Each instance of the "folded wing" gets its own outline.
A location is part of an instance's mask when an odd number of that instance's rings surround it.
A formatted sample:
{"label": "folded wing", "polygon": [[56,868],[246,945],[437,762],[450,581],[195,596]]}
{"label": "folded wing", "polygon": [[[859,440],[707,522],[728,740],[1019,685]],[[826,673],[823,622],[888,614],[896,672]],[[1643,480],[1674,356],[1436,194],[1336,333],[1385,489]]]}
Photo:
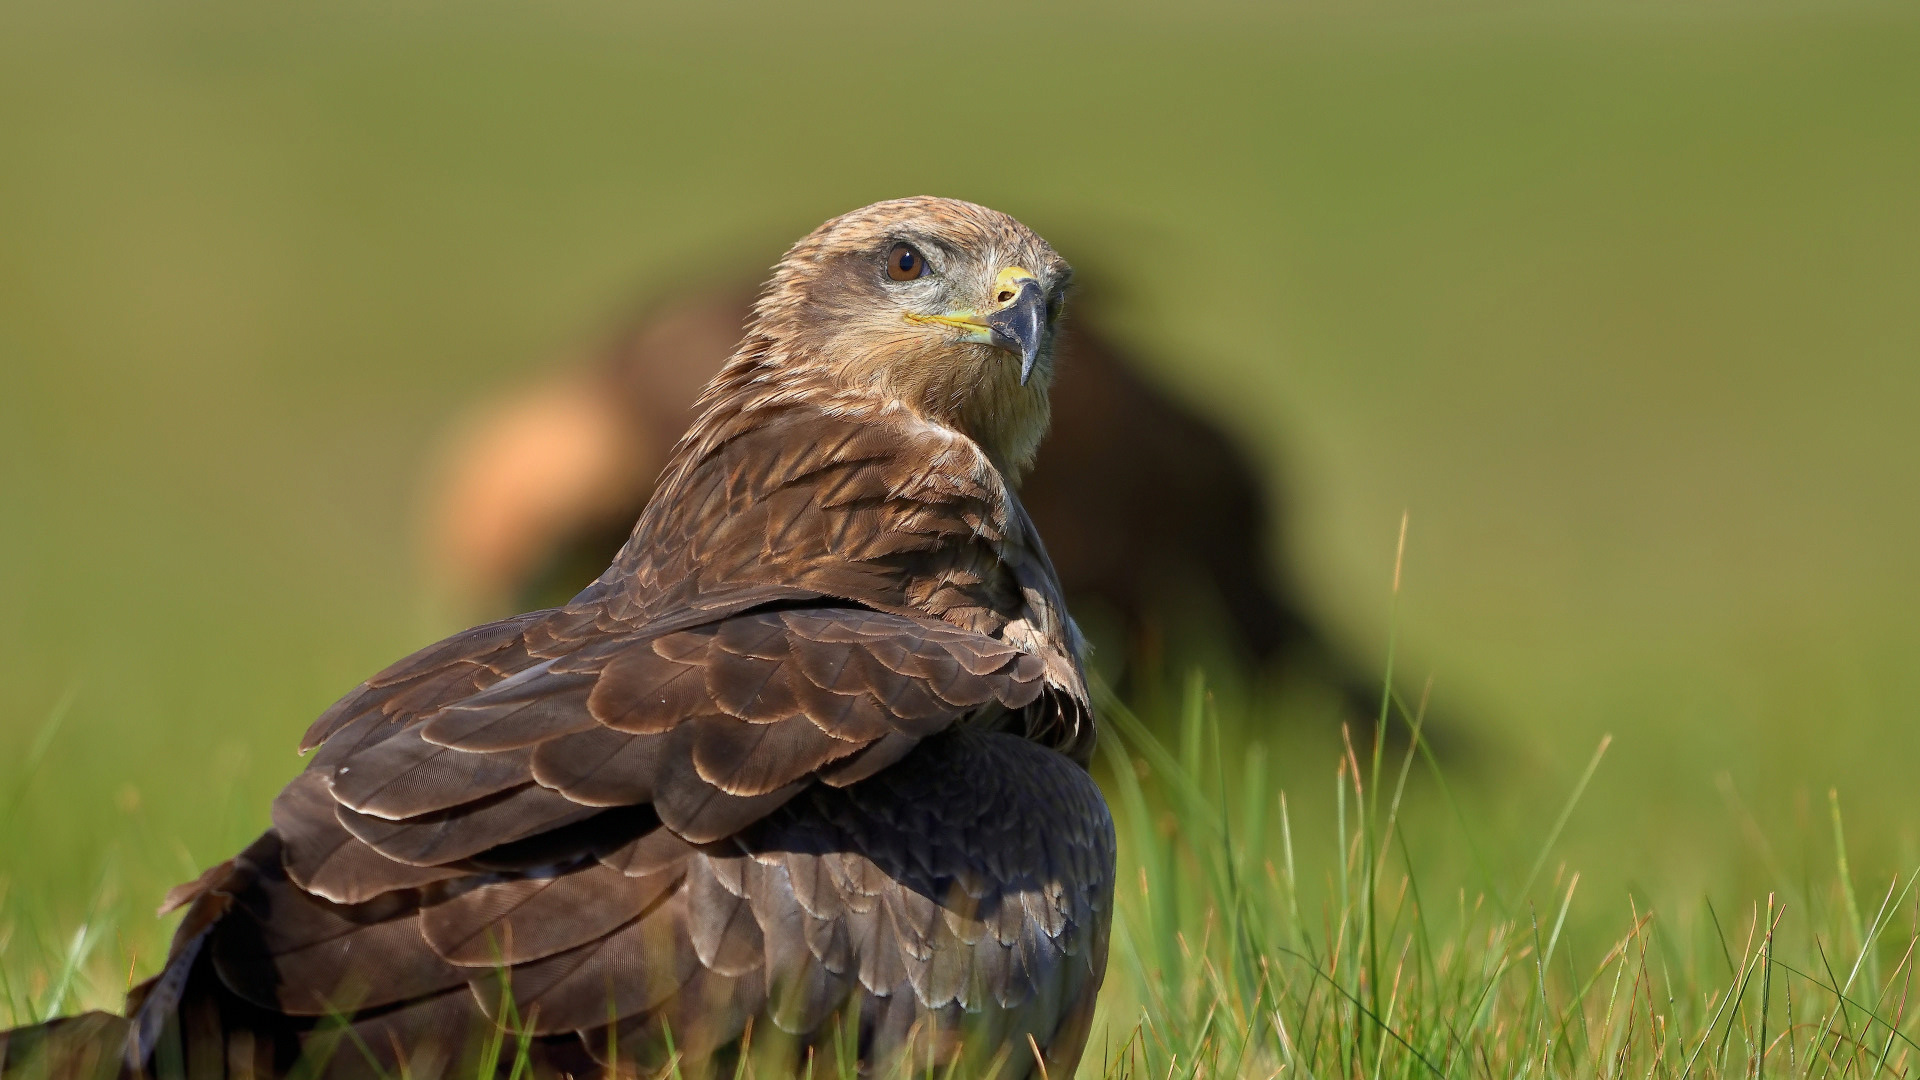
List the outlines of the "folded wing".
{"label": "folded wing", "polygon": [[464,634],[383,675],[316,724],[318,753],[274,804],[274,831],[201,894],[228,911],[208,942],[221,980],[246,1001],[292,1017],[417,1004],[466,986],[488,1007],[497,970],[512,969],[513,998],[540,1000],[552,1024],[647,1012],[703,971],[710,980],[762,965],[759,956],[721,951],[713,924],[690,916],[689,901],[712,891],[710,859],[738,849],[739,835],[817,780],[829,789],[851,786],[900,761],[918,744],[959,724],[1007,726],[1048,696],[1041,659],[1004,643],[938,622],[850,607],[789,606],[750,611],[682,630],[613,632],[582,614],[574,636],[550,614]]}

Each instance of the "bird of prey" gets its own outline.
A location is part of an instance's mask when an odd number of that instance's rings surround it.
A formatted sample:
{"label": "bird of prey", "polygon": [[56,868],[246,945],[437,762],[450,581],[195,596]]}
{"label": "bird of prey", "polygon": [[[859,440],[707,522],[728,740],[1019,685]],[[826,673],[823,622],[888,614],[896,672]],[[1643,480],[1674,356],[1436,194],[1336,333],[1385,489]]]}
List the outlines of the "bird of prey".
{"label": "bird of prey", "polygon": [[901,1059],[976,1074],[1070,1076],[1086,1041],[1107,955],[1115,854],[1111,816],[1086,767],[1096,737],[1075,630],[1044,546],[1014,490],[1047,429],[1054,334],[1071,269],[1041,238],[1007,215],[954,199],[911,198],[872,205],[827,222],[788,251],[756,303],[744,340],[709,386],[627,543],[600,578],[564,605],[477,627],[425,648],[366,681],[316,719],[301,745],[313,758],[273,803],[271,830],[168,898],[185,912],[163,972],[134,991],[126,1020],[94,1014],[15,1034],[11,1056],[77,1039],[123,1038],[128,1069],[196,1076],[283,1075],[300,1059],[325,1076],[470,1076],[520,1065],[544,1075],[714,1071],[762,1048],[874,1070]]}
{"label": "bird of prey", "polygon": [[[1347,694],[1358,717],[1377,712],[1379,685],[1362,660],[1341,653],[1268,564],[1281,511],[1249,456],[1219,426],[1154,384],[1139,361],[1099,328],[1099,296],[1076,283],[1073,314],[1057,331],[1061,373],[1049,392],[1051,423],[1044,451],[1022,482],[1019,496],[1046,540],[1068,600],[1084,619],[1090,609],[1108,632],[1109,658],[1155,665],[1160,643],[1198,629],[1238,644],[1251,660],[1272,662]],[[725,285],[687,291],[654,305],[608,338],[587,363],[571,364],[485,403],[452,432],[430,484],[427,559],[456,601],[488,613],[559,603],[596,575],[626,539],[707,379],[729,356],[751,311],[752,289]],[[1216,600],[1220,619],[1199,615]]]}

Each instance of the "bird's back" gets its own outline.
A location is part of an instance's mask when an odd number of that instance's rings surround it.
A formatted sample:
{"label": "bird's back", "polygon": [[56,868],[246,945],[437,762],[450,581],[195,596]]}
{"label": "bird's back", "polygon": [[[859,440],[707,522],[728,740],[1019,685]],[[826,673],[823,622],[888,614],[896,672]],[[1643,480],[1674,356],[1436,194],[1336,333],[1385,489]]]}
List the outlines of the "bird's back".
{"label": "bird's back", "polygon": [[567,607],[485,625],[428,648],[362,685],[313,725],[314,760],[274,803],[274,830],[198,885],[169,969],[145,991],[138,1016],[159,1060],[246,1057],[275,1074],[299,1057],[327,1057],[336,1073],[469,1074],[494,1040],[555,1072],[593,1069],[610,1058],[656,1066],[672,1051],[715,1065],[754,1030],[766,1053],[855,1052],[864,1060],[894,1057],[913,1039],[940,1058],[1020,1048],[1001,1075],[1024,1075],[1037,1048],[1080,1046],[1104,965],[1114,842],[1104,804],[1083,768],[1091,731],[1077,665],[1044,556],[1013,498],[958,437],[909,418],[788,407],[716,442],[668,486],[609,575]]}
{"label": "bird's back", "polygon": [[[1094,737],[1075,633],[1045,552],[1008,480],[1044,425],[1044,329],[1066,280],[1064,264],[1018,222],[968,204],[913,199],[838,218],[789,252],[747,341],[714,385],[629,542],[606,574],[567,605],[475,628],[424,649],[371,678],[315,720],[302,744],[312,760],[273,802],[273,827],[244,851],[168,897],[185,911],[166,968],[132,994],[126,1061],[137,1069],[196,1076],[285,1074],[298,1065],[331,1076],[583,1075],[676,1062],[682,1073],[710,1073],[741,1053],[954,1063],[1001,1061],[999,1076],[1069,1075],[1082,1049],[1105,963],[1114,860],[1113,824],[1085,769]],[[904,227],[946,231],[953,277],[1003,289],[1015,359],[950,329],[988,325],[972,314],[924,316],[905,302],[960,304],[959,292],[889,292],[879,262]],[[824,290],[837,320],[864,313],[878,329],[870,342],[819,316]],[[904,343],[894,368],[876,368],[872,350]]]}

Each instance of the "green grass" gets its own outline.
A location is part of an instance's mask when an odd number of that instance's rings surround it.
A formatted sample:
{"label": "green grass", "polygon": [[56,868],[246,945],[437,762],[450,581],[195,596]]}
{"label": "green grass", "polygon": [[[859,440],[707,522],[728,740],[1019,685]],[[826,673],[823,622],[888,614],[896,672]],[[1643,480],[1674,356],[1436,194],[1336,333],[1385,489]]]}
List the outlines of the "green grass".
{"label": "green grass", "polygon": [[[1718,886],[1674,902],[1632,887],[1617,897],[1596,896],[1558,850],[1570,819],[1605,810],[1584,805],[1613,740],[1604,737],[1557,801],[1535,808],[1524,836],[1496,836],[1461,797],[1462,782],[1428,740],[1425,700],[1386,699],[1371,730],[1341,729],[1336,743],[1302,722],[1276,725],[1255,699],[1225,703],[1196,668],[1177,688],[1149,677],[1131,704],[1096,681],[1104,731],[1095,768],[1115,813],[1121,850],[1109,977],[1081,1076],[1150,1079],[1203,1077],[1497,1080],[1531,1077],[1803,1077],[1812,1080],[1906,1075],[1920,1045],[1920,1000],[1909,1007],[1915,946],[1920,944],[1920,872],[1851,866],[1838,793],[1828,793],[1820,841],[1796,852],[1771,843],[1733,795],[1726,842],[1744,844],[1775,887],[1745,895]],[[162,926],[129,904],[125,882],[146,864],[110,852],[79,913],[41,907],[30,890],[0,897],[0,1023],[22,1023],[87,1007],[115,1009],[128,980],[156,963]],[[46,717],[3,798],[7,822],[62,733],[72,695]],[[483,1056],[479,1075],[525,1071],[508,1024]],[[738,1075],[780,1077],[780,1048],[763,1040]],[[844,1060],[818,1074],[852,1076]]]}
{"label": "green grass", "polygon": [[[1449,838],[1414,840],[1408,817],[1450,808],[1443,770],[1416,738],[1397,759],[1350,744],[1333,769],[1334,831],[1303,858],[1292,816],[1300,804],[1273,783],[1258,741],[1232,748],[1197,679],[1178,721],[1178,749],[1164,746],[1118,702],[1106,708],[1121,737],[1105,745],[1123,836],[1121,919],[1106,1009],[1109,1030],[1126,1032],[1095,1075],[1137,1076],[1472,1077],[1905,1076],[1919,1047],[1909,997],[1920,918],[1915,872],[1865,877],[1859,894],[1848,865],[1837,798],[1832,805],[1833,864],[1779,892],[1663,907],[1631,894],[1609,904],[1581,891],[1579,870],[1553,863],[1553,843],[1566,817],[1539,819],[1547,832],[1537,859],[1489,866],[1476,863],[1473,830],[1456,818]],[[1439,798],[1408,798],[1421,785]]]}
{"label": "green grass", "polygon": [[[1489,856],[1494,850],[1527,851],[1478,832],[1422,732],[1423,714],[1397,699],[1382,720],[1400,729],[1387,739],[1350,733],[1319,762],[1322,782],[1291,792],[1277,779],[1276,746],[1223,709],[1198,672],[1148,720],[1102,690],[1106,730],[1097,767],[1115,812],[1121,843],[1117,914],[1107,983],[1082,1076],[1149,1079],[1196,1077],[1509,1080],[1525,1077],[1802,1077],[1812,1080],[1908,1075],[1920,1037],[1920,1000],[1910,1001],[1915,944],[1920,944],[1920,870],[1884,873],[1851,868],[1837,795],[1823,809],[1831,828],[1820,861],[1765,895],[1708,894],[1664,906],[1638,893],[1598,898],[1556,854],[1556,840],[1605,761],[1604,740],[1561,804],[1535,818],[1537,850],[1520,859]],[[79,921],[7,895],[0,903],[0,1023],[21,1023],[85,1007],[115,1008],[129,974],[152,967],[158,923],[123,902],[120,863],[108,862]],[[511,1021],[484,1061],[516,1071]],[[768,1046],[740,1075],[779,1076]],[[58,738],[58,712],[43,727],[42,750]]]}
{"label": "green grass", "polygon": [[[1870,1019],[1901,1013],[1920,834],[1910,781],[1920,754],[1920,561],[1912,558],[1919,365],[1920,18],[1912,4],[1841,0],[1210,2],[1180,6],[736,4],[666,10],[606,1],[268,7],[235,1],[18,0],[0,8],[0,1008],[15,1019],[113,1001],[165,951],[158,897],[257,834],[307,720],[370,671],[461,626],[410,551],[423,473],[454,416],[586,339],[639,295],[680,280],[761,265],[826,214],[909,190],[970,196],[1019,214],[1054,239],[1109,299],[1103,317],[1174,390],[1219,416],[1257,452],[1289,506],[1276,556],[1340,643],[1384,666],[1395,521],[1413,510],[1395,666],[1431,694],[1436,765],[1416,755],[1394,814],[1404,733],[1374,765],[1372,730],[1341,742],[1324,702],[1208,662],[1214,705],[1140,671],[1132,704],[1171,760],[1119,730],[1141,794],[1103,757],[1127,838],[1123,916],[1105,1019],[1113,1060],[1161,1076],[1246,1047],[1243,1072],[1425,1069],[1389,1028],[1436,1065],[1485,1073],[1742,1069],[1765,1026],[1769,1072],[1894,1069],[1907,1045]],[[1574,803],[1602,736],[1616,736]]]}

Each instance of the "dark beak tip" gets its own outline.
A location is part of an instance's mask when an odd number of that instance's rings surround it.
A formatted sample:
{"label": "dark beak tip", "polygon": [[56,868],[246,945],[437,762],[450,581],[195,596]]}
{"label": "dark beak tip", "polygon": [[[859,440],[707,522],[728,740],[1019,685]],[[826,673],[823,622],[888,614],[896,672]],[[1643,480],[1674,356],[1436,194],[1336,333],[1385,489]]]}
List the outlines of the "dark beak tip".
{"label": "dark beak tip", "polygon": [[1029,380],[1045,335],[1046,321],[1045,296],[1036,282],[1022,282],[1018,296],[1012,303],[991,315],[987,320],[992,333],[993,344],[1019,356],[1021,360],[1020,383],[1024,386]]}

